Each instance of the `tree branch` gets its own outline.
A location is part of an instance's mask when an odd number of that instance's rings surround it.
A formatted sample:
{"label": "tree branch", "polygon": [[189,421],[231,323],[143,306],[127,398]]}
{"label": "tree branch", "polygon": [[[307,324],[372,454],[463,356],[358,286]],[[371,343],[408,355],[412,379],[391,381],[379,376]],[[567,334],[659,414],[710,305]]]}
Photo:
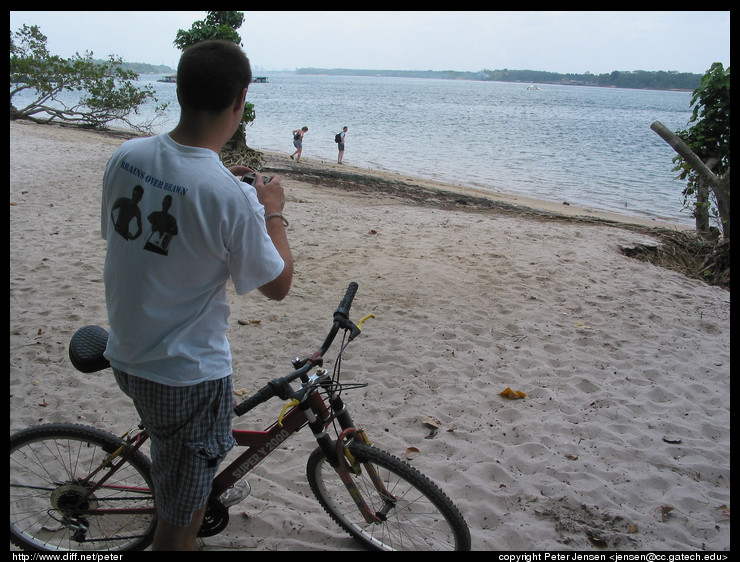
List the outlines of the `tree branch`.
{"label": "tree branch", "polygon": [[682,156],[691,167],[711,186],[718,186],[720,182],[720,178],[713,173],[679,136],[672,132],[659,121],[656,121],[651,124],[650,128],[665,140],[678,154]]}

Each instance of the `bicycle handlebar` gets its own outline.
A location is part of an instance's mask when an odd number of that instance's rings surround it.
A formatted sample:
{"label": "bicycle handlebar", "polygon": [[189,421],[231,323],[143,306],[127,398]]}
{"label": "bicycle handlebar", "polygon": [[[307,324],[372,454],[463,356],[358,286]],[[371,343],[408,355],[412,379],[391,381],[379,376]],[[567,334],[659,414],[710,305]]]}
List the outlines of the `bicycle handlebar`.
{"label": "bicycle handlebar", "polygon": [[246,413],[258,405],[270,399],[275,396],[275,390],[269,385],[264,387],[256,393],[246,399],[235,407],[234,410],[235,415],[240,416]]}
{"label": "bicycle handlebar", "polygon": [[357,282],[351,282],[348,287],[343,298],[334,313],[332,327],[319,350],[306,360],[301,362],[300,368],[285,376],[271,380],[268,384],[236,406],[234,410],[235,415],[241,416],[260,404],[265,402],[276,396],[284,400],[293,397],[293,393],[290,383],[300,377],[305,376],[313,366],[321,362],[324,354],[329,348],[340,328],[351,331],[348,341],[352,341],[360,332],[359,328],[349,320],[349,312],[358,287]]}
{"label": "bicycle handlebar", "polygon": [[357,290],[359,285],[355,282],[351,282],[348,287],[346,291],[345,295],[337,308],[334,313],[335,321],[338,315],[342,316],[348,319],[351,306]]}

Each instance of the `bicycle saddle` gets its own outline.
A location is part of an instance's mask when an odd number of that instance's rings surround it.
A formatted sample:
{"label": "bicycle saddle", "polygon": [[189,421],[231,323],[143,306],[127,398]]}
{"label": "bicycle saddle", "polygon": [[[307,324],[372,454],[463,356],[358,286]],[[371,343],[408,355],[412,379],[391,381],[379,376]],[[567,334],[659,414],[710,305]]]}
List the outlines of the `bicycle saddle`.
{"label": "bicycle saddle", "polygon": [[100,326],[89,325],[78,329],[72,337],[69,344],[69,357],[71,362],[76,369],[84,373],[91,373],[110,367],[108,360],[102,355],[106,347],[108,336],[108,332]]}

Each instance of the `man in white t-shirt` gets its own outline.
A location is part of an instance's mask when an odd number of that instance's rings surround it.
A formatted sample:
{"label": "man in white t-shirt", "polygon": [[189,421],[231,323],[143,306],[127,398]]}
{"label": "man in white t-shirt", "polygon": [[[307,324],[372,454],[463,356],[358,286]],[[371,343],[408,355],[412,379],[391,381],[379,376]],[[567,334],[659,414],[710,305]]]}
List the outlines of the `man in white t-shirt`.
{"label": "man in white t-shirt", "polygon": [[104,173],[100,232],[107,242],[104,276],[110,331],[106,353],[121,389],[130,396],[152,437],[151,454],[158,522],[153,549],[193,549],[214,475],[223,456],[235,444],[230,432],[233,409],[231,352],[226,335],[229,308],[226,298],[226,282],[231,279],[238,295],[257,289],[270,299],[283,300],[292,284],[293,266],[282,213],[285,201],[284,191],[277,176],[265,186],[259,174],[254,187],[237,179],[249,170],[245,167],[225,168],[217,155],[241,122],[247,89],[252,79],[249,60],[238,46],[228,41],[204,41],[184,51],[178,67],[177,84],[181,114],[179,124],[169,133],[125,142],[111,158]]}

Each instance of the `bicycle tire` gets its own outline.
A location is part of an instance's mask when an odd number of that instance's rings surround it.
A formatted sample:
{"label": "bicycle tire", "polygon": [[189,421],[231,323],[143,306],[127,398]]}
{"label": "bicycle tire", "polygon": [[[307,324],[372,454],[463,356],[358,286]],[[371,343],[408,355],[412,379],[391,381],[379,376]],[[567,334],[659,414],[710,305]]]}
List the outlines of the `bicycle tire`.
{"label": "bicycle tire", "polygon": [[[320,448],[315,449],[310,456],[307,465],[307,475],[311,489],[324,509],[335,522],[364,546],[373,550],[470,550],[471,542],[469,528],[459,511],[439,487],[415,468],[386,452],[367,445],[355,442],[349,445],[350,452],[359,463],[372,463],[389,491],[399,499],[394,508],[384,517],[383,523],[367,523],[347,491],[346,487],[328,461]],[[354,480],[365,501],[375,514],[387,503],[377,492],[364,467],[361,476],[355,476]]]}
{"label": "bicycle tire", "polygon": [[143,452],[137,451],[79,508],[70,508],[89,487],[81,482],[112,453],[125,444],[121,438],[96,428],[74,424],[45,424],[21,430],[10,437],[10,541],[22,549],[38,551],[106,551],[143,550],[152,542],[156,521],[155,512],[122,514],[118,513],[90,514],[88,509],[125,508],[154,508],[154,502],[149,460]]}

